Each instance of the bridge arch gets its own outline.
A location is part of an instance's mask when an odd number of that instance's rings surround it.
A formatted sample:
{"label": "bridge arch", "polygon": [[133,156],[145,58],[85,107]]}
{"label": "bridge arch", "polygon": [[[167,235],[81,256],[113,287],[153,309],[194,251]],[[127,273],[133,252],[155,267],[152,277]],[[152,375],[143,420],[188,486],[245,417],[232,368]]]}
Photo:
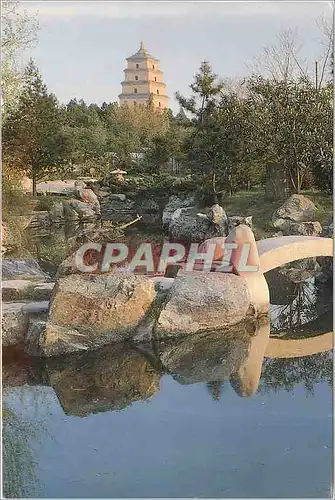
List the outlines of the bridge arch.
{"label": "bridge arch", "polygon": [[303,236],[282,236],[261,240],[256,243],[260,260],[261,271],[264,273],[284,264],[297,260],[314,257],[325,256],[333,257],[333,240],[330,238]]}

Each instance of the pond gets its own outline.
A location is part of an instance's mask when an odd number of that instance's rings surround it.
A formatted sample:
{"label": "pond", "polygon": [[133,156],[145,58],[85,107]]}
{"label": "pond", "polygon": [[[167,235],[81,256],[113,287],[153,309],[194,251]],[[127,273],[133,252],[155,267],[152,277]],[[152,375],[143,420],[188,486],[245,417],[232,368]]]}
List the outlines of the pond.
{"label": "pond", "polygon": [[[252,339],[259,339],[264,351],[259,358],[251,359],[247,336],[233,330],[223,338],[214,333],[199,339],[139,346],[115,345],[84,355],[45,361],[32,360],[15,350],[4,352],[3,379],[4,494],[8,497],[73,498],[187,497],[260,498],[331,498],[333,466],[332,419],[332,352],[324,341],[332,326],[332,286],[317,282],[313,276],[297,282],[296,273],[283,274],[275,270],[267,275],[271,293],[271,320]],[[287,350],[278,357],[269,347],[270,342],[286,342]],[[294,354],[290,342],[299,340],[307,342],[308,355],[304,355],[304,347]],[[255,390],[243,387],[250,369],[252,384],[256,380]],[[262,371],[258,381],[256,365],[259,361]]]}

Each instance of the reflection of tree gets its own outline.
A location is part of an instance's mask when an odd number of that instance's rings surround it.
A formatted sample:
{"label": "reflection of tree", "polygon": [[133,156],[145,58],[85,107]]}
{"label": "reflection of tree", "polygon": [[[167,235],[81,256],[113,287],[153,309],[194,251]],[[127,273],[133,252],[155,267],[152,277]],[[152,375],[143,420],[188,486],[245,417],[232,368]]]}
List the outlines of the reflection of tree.
{"label": "reflection of tree", "polygon": [[213,401],[219,401],[221,396],[222,391],[223,383],[222,381],[214,381],[206,384],[206,386],[208,389],[212,397]]}
{"label": "reflection of tree", "polygon": [[303,384],[307,394],[313,394],[314,385],[321,382],[328,382],[329,386],[332,386],[332,378],[333,366],[332,351],[328,351],[310,356],[297,358],[283,359],[265,359],[263,363],[261,380],[259,386],[259,392],[264,393],[281,390],[292,391],[297,384]]}
{"label": "reflection of tree", "polygon": [[11,498],[18,498],[39,496],[39,482],[37,476],[37,462],[34,455],[33,448],[33,443],[40,441],[46,430],[40,416],[42,408],[46,409],[48,404],[46,399],[44,390],[40,387],[31,387],[25,385],[18,388],[9,388],[3,389],[2,409],[3,439],[3,487],[4,497]]}
{"label": "reflection of tree", "polygon": [[273,334],[289,330],[290,332],[299,331],[303,325],[316,319],[318,315],[316,308],[316,302],[317,298],[316,289],[314,283],[310,281],[295,283],[295,288],[294,293],[295,297],[292,303],[283,305],[273,306],[271,307],[272,315],[271,333]]}
{"label": "reflection of tree", "polygon": [[4,497],[11,498],[18,498],[36,495],[36,477],[35,473],[36,463],[30,445],[32,440],[35,436],[36,428],[20,414],[8,407],[3,402],[3,417],[2,421],[3,425],[3,489]]}

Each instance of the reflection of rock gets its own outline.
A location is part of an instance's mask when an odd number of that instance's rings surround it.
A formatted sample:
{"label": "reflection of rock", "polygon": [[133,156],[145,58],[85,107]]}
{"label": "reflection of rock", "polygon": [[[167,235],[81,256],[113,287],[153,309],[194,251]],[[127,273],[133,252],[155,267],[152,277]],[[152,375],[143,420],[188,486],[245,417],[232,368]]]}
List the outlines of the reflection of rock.
{"label": "reflection of rock", "polygon": [[156,373],[147,360],[143,358],[140,354],[120,345],[115,345],[78,357],[68,357],[61,360],[48,362],[47,369],[49,376],[49,383],[54,389],[65,413],[72,415],[83,417],[93,413],[111,410],[121,410],[134,402],[147,399],[155,394],[159,389],[160,374]]}
{"label": "reflection of rock", "polygon": [[231,274],[193,272],[178,275],[168,293],[167,301],[164,306],[157,321],[156,332],[160,337],[169,336],[173,337],[185,334],[193,334],[203,330],[212,330],[221,329],[239,322],[246,316],[250,303],[248,288],[245,280],[241,277]]}
{"label": "reflection of rock", "polygon": [[178,381],[184,384],[189,384],[201,382],[212,382],[223,381],[238,369],[247,356],[248,348],[250,337],[254,332],[255,329],[253,324],[242,323],[225,331],[207,332],[183,339],[160,343],[158,347],[160,361],[165,368],[175,375]]}
{"label": "reflection of rock", "polygon": [[274,269],[267,272],[265,275],[266,280],[269,287],[270,299],[270,303],[274,305],[282,305],[291,304],[296,297],[297,293],[296,285],[285,274],[281,273],[279,269]]}
{"label": "reflection of rock", "polygon": [[[333,258],[331,257],[319,257],[317,260],[321,267],[321,273],[319,277],[318,275],[318,280],[321,282],[331,282],[333,279]],[[321,236],[329,238],[333,238],[333,223],[331,223],[323,227],[323,231]]]}

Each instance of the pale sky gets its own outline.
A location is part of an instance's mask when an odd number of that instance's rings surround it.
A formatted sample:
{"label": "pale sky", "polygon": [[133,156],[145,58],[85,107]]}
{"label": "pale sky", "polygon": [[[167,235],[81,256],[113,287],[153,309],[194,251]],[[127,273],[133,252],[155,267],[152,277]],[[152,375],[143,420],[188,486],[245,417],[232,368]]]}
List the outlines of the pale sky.
{"label": "pale sky", "polygon": [[178,90],[185,95],[189,94],[189,86],[203,59],[209,59],[214,71],[222,77],[237,78],[249,74],[248,66],[254,57],[260,54],[264,46],[275,41],[281,27],[297,27],[304,44],[303,53],[312,62],[320,56],[322,49],[319,43],[321,36],[317,23],[318,19],[332,16],[331,2],[316,1],[312,2],[213,2],[173,1],[129,2],[69,1],[63,2],[42,1],[38,2],[22,2],[24,8],[30,13],[38,11],[42,28],[39,34],[39,44],[27,55],[34,58],[50,91],[54,92],[62,104],[74,97],[82,98],[88,103],[117,102],[126,63],[125,58],[136,52],[142,38],[150,54],[160,59],[171,107],[175,111],[179,110],[173,94]]}

